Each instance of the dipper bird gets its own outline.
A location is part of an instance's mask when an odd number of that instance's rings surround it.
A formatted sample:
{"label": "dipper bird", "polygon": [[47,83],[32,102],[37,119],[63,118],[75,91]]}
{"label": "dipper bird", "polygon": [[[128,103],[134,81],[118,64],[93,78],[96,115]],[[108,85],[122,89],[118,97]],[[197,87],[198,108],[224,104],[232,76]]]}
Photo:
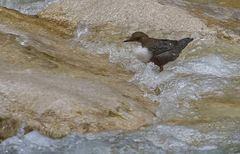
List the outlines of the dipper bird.
{"label": "dipper bird", "polygon": [[[142,32],[136,32],[132,34],[130,38],[124,41],[125,42],[139,42],[143,48],[141,51],[134,51],[135,54],[139,60],[146,62],[152,62],[160,67],[160,71],[163,71],[163,66],[169,62],[172,61],[176,60],[179,55],[184,48],[192,41],[193,41],[193,38],[185,38],[180,40],[176,40],[160,39],[151,38],[146,34]],[[145,58],[145,60],[142,59]]]}

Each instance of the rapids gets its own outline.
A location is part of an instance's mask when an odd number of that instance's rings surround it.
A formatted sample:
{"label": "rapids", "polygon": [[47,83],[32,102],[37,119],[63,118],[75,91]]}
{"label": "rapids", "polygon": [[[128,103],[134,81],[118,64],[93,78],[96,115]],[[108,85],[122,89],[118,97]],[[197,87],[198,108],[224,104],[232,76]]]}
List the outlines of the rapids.
{"label": "rapids", "polygon": [[[56,27],[59,31],[46,30],[43,25],[35,24],[38,19],[26,16],[22,17],[22,24],[16,19],[7,19],[8,16],[0,15],[0,30],[0,60],[0,99],[2,108],[0,122],[2,121],[2,117],[11,115],[22,120],[17,128],[17,132],[5,137],[0,146],[0,154],[40,154],[47,153],[52,154],[67,153],[71,154],[114,153],[197,153],[240,153],[240,48],[238,37],[238,29],[234,27],[222,27],[216,23],[211,30],[201,31],[174,31],[165,29],[159,30],[146,29],[150,37],[174,39],[179,39],[183,37],[193,37],[194,41],[186,48],[177,60],[166,65],[163,72],[159,73],[159,68],[151,63],[145,64],[140,62],[132,54],[133,50],[138,50],[139,44],[122,42],[132,29],[107,26],[92,27],[92,23],[85,19],[79,22],[72,37],[62,34],[61,28]],[[53,3],[57,4],[58,0],[20,0],[14,1],[0,0],[0,5],[17,10],[25,14],[36,15]],[[214,19],[227,21],[233,17],[234,13],[239,11],[237,5],[223,1],[219,3],[212,1],[211,7],[206,7]],[[204,8],[204,0],[199,4],[192,1],[183,2],[172,0],[158,0],[162,4],[189,9],[189,5],[200,6]],[[231,13],[218,17],[215,9],[220,7]],[[235,34],[230,37],[219,37],[219,33],[230,31]],[[30,126],[34,131],[25,130]],[[238,24],[238,17],[234,23]],[[231,6],[235,9],[232,13]]]}

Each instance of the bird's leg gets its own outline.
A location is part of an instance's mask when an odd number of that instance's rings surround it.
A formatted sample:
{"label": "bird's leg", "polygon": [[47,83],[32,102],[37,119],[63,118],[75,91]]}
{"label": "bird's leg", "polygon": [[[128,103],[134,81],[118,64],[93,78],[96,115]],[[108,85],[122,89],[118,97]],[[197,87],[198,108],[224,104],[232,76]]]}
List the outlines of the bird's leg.
{"label": "bird's leg", "polygon": [[160,68],[160,72],[163,71],[163,66],[161,64]]}

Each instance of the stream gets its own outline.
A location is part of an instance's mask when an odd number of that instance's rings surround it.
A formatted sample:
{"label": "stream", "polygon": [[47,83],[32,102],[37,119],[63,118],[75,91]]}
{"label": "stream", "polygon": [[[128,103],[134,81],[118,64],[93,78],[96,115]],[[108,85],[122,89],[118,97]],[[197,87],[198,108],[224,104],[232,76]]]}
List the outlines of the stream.
{"label": "stream", "polygon": [[[207,6],[205,1],[198,1],[188,0],[183,2],[172,0],[158,0],[160,4],[173,6],[192,11],[195,16],[202,18],[209,24],[211,19],[205,17],[210,17],[217,21],[212,24],[210,32],[192,32],[164,30],[158,31],[151,29],[146,30],[151,37],[174,39],[192,36],[195,40],[185,49],[177,60],[164,66],[164,71],[159,74],[159,68],[152,63],[145,64],[137,60],[131,52],[138,49],[139,44],[122,42],[129,34],[128,29],[112,27],[91,27],[91,23],[84,20],[78,23],[73,36],[65,35],[61,28],[55,27],[60,31],[52,31],[49,23],[33,16],[17,15],[11,16],[12,10],[2,9],[0,21],[0,99],[2,108],[0,117],[12,116],[22,120],[18,126],[16,133],[3,139],[0,144],[0,154],[102,154],[116,153],[123,154],[147,153],[151,154],[174,153],[188,153],[197,154],[210,153],[215,154],[240,153],[240,67],[239,21],[240,3],[236,1],[213,1]],[[12,9],[20,11],[22,14],[35,15],[52,4],[58,3],[58,0],[0,0],[0,5]],[[200,10],[205,10],[204,17],[189,6],[199,6]],[[229,13],[222,14],[220,19],[216,8],[220,8]],[[233,27],[222,24],[234,18]],[[32,131],[25,131],[27,126],[31,126]],[[46,30],[44,25],[50,28]]]}

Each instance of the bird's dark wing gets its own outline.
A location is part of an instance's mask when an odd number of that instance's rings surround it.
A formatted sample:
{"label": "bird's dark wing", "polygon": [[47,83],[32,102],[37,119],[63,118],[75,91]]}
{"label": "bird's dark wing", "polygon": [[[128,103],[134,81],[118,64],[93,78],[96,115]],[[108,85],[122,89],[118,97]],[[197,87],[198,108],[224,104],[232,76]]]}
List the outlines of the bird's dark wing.
{"label": "bird's dark wing", "polygon": [[153,55],[157,55],[163,53],[174,49],[177,44],[177,41],[175,40],[159,39],[153,39],[152,41],[147,43],[146,46],[149,50],[153,52]]}
{"label": "bird's dark wing", "polygon": [[180,55],[176,53],[171,51],[172,50],[170,50],[152,57],[151,60],[153,62],[157,65],[160,66],[162,66],[171,61],[175,60],[175,59]]}

